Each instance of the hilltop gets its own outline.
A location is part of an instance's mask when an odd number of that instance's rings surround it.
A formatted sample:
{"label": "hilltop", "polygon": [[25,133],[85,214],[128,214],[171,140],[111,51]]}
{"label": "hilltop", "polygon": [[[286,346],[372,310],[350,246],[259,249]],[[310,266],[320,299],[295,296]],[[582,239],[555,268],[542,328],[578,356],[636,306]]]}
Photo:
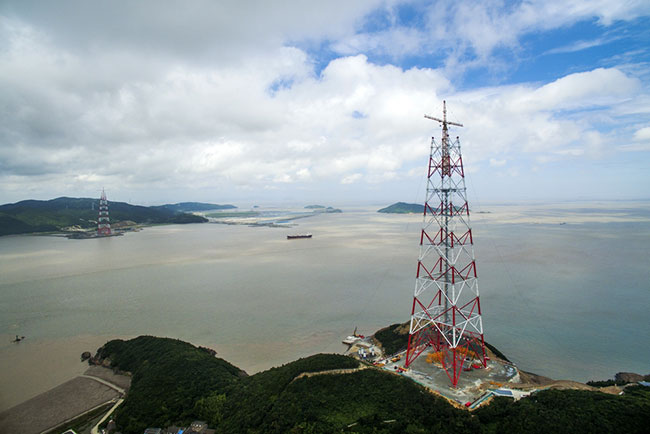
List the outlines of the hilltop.
{"label": "hilltop", "polygon": [[403,202],[398,202],[386,207],[376,211],[382,213],[393,213],[400,214],[415,213],[419,213],[419,214],[423,213],[424,207],[422,204],[411,204]]}
{"label": "hilltop", "polygon": [[[188,426],[192,420],[203,420],[218,433],[351,432],[395,433],[412,432],[469,432],[476,433],[511,432],[645,432],[646,416],[650,410],[650,387],[628,386],[620,396],[587,390],[542,390],[518,401],[495,397],[491,404],[470,412],[454,407],[446,400],[428,391],[416,383],[402,376],[376,369],[350,357],[333,354],[317,354],[250,376],[226,361],[217,357],[214,351],[174,339],[142,336],[128,341],[112,340],[98,350],[93,362],[110,365],[114,370],[132,372],[132,384],[125,401],[114,413],[118,430],[126,434],[143,432],[146,427]],[[400,334],[397,324],[389,327],[390,333]]]}
{"label": "hilltop", "polygon": [[[0,206],[0,235],[61,231],[67,227],[76,226],[83,229],[89,229],[97,225],[99,199],[60,197],[52,200],[27,200]],[[180,204],[157,207],[148,207],[128,204],[123,202],[109,202],[109,209],[111,222],[124,221],[130,221],[141,224],[186,223],[200,223],[208,221],[204,217],[177,211],[172,208]]]}

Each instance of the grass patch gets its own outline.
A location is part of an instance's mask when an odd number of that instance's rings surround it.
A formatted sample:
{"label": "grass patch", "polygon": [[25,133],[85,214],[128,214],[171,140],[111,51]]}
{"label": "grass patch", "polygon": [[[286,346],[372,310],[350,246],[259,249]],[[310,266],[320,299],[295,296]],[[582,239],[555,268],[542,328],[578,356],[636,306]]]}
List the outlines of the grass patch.
{"label": "grass patch", "polygon": [[389,326],[378,331],[374,334],[375,339],[379,341],[384,350],[387,355],[393,354],[407,348],[409,335],[408,332],[408,323],[397,323]]}

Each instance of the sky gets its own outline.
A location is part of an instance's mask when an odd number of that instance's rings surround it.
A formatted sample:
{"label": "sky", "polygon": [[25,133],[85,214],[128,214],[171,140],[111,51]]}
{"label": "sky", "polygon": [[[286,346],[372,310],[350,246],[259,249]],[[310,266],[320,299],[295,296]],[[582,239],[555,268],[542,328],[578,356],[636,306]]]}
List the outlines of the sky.
{"label": "sky", "polygon": [[97,198],[104,187],[109,200],[149,205],[187,201],[242,204],[317,203],[330,204],[423,202],[427,159],[431,137],[440,138],[440,126],[422,115],[441,116],[443,99],[447,101],[449,119],[465,126],[452,128],[451,135],[460,137],[470,203],[650,199],[650,4],[647,0],[441,1],[377,0],[284,1],[206,0],[186,1],[0,0],[0,203],[65,196]]}

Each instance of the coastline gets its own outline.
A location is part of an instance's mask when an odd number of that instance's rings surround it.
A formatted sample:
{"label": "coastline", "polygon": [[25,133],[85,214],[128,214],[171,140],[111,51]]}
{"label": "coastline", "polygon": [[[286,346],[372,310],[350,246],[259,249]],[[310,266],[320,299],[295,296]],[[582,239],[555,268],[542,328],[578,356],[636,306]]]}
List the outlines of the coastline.
{"label": "coastline", "polygon": [[[81,432],[85,432],[92,427],[94,433],[98,424],[105,419],[107,415],[123,402],[129,402],[125,395],[131,386],[132,378],[128,372],[123,373],[108,367],[105,353],[89,367],[87,362],[81,362],[79,357],[72,365],[84,367],[83,373],[4,411],[0,410],[0,432],[12,432],[18,430],[28,433],[50,432],[55,429],[61,430],[74,424],[81,424],[86,427]],[[549,389],[597,392],[603,392],[610,395],[620,395],[627,386],[617,387],[596,387],[569,380],[556,380],[520,370],[514,382],[502,385],[505,389],[494,390],[490,389],[475,402],[477,406],[492,401],[491,394],[511,390],[516,400],[538,391],[545,391]],[[362,370],[374,370],[378,372],[383,369],[362,363],[357,368],[326,370],[321,374],[348,374]],[[451,406],[464,410],[468,406],[463,406],[448,397],[438,389],[434,391],[425,385],[419,384],[435,395],[444,397]],[[293,382],[301,378],[319,375],[311,371],[304,371],[288,381]],[[491,359],[503,359],[488,349]],[[188,344],[200,351],[202,347],[195,347],[194,343],[180,341],[184,345]],[[220,361],[237,369],[225,359]],[[149,336],[137,338],[156,339],[162,339]],[[102,348],[108,342],[104,342],[95,348]],[[289,365],[301,362],[295,359]],[[166,338],[167,343],[177,341]],[[284,366],[268,370],[283,369]],[[319,357],[317,354],[309,357]],[[477,409],[472,406],[469,410]],[[88,345],[87,341],[82,345]]]}
{"label": "coastline", "polygon": [[0,338],[0,358],[3,362],[3,368],[0,372],[0,412],[4,411],[35,397],[83,374],[88,368],[87,362],[81,362],[80,354],[90,348],[97,349],[111,339],[128,339],[128,337],[122,337],[106,335],[102,336],[81,335],[76,337],[45,339],[41,338],[31,339],[28,335],[24,341],[17,343],[10,343],[12,335],[2,334]]}
{"label": "coastline", "polygon": [[80,375],[4,411],[0,411],[0,431],[7,432],[43,433],[65,430],[72,422],[83,418],[96,417],[96,413],[109,415],[122,401],[131,384],[131,376],[115,374],[112,369],[99,366],[86,366],[86,370]]}

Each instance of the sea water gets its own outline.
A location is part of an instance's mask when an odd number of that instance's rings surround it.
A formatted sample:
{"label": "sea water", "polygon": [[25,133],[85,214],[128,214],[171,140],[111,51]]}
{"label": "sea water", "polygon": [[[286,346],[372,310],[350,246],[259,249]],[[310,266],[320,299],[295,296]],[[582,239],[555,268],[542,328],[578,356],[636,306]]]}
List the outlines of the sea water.
{"label": "sea water", "polygon": [[[378,214],[375,207],[345,209],[342,214],[321,214],[297,221],[293,229],[213,224],[156,226],[122,236],[102,239],[74,240],[52,236],[7,236],[0,239],[0,412],[82,371],[78,355],[83,351],[95,351],[105,340],[147,334],[177,338],[216,349],[219,356],[252,373],[318,352],[343,352],[342,339],[356,328],[367,335],[386,325],[409,320],[422,216]],[[650,306],[650,203],[627,203],[531,205],[485,205],[473,208],[472,220],[485,338],[525,370],[559,379],[589,380],[610,378],[618,371],[650,372],[650,325],[648,313]],[[313,239],[286,240],[288,233],[313,233]],[[17,345],[9,342],[16,334],[27,338]]]}

